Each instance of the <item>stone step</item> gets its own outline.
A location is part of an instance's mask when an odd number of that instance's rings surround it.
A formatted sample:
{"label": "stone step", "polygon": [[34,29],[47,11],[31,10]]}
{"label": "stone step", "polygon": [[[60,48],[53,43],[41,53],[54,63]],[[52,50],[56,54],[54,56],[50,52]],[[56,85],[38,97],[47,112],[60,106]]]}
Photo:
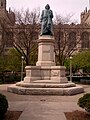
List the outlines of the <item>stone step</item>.
{"label": "stone step", "polygon": [[8,93],[9,92],[10,92],[22,95],[73,95],[84,92],[84,88],[82,86],[78,86],[76,85],[75,87],[61,88],[29,88],[18,86],[15,85],[17,84],[10,86],[7,88]]}
{"label": "stone step", "polygon": [[[50,83],[45,81],[47,80],[43,80],[41,83],[40,81],[38,82],[26,83],[22,81],[23,82],[20,82],[16,83],[16,86],[19,86],[29,88],[62,88],[75,87],[77,85],[74,83],[70,83],[72,82],[66,83],[62,83],[64,84],[58,83]],[[49,81],[50,81],[50,80],[49,79]]]}

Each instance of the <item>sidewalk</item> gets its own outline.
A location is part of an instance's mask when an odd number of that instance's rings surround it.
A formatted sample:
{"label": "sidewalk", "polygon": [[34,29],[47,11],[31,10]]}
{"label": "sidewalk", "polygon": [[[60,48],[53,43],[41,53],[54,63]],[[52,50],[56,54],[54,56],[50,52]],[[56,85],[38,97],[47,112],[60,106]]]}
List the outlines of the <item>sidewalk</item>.
{"label": "sidewalk", "polygon": [[[9,103],[9,110],[18,111],[23,111],[21,115],[18,120],[66,120],[64,113],[64,112],[68,112],[76,110],[82,110],[77,104],[78,98],[80,98],[84,93],[75,95],[73,96],[41,96],[33,95],[35,96],[31,95],[19,95],[7,92],[7,86],[9,85],[0,85],[0,93],[4,94],[6,96]],[[88,92],[90,91],[90,85],[83,85],[84,87],[85,93]]]}

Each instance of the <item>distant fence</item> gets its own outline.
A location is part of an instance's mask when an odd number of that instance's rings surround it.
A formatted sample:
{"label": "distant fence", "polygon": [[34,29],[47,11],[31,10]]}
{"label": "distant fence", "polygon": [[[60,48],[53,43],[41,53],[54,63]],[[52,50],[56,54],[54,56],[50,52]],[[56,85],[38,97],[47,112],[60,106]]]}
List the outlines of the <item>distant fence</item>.
{"label": "distant fence", "polygon": [[[72,76],[72,82],[85,84],[90,84],[90,77],[84,76]],[[70,76],[67,76],[68,80],[69,82],[70,80]]]}

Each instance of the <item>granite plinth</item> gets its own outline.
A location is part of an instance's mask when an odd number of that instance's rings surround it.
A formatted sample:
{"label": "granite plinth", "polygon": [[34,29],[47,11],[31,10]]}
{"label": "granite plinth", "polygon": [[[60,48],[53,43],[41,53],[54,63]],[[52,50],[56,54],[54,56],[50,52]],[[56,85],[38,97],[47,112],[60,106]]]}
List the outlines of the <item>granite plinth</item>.
{"label": "granite plinth", "polygon": [[66,77],[65,74],[65,69],[67,69],[63,66],[27,66],[25,67],[26,71],[26,77],[24,78],[24,82],[27,83],[34,82],[32,81],[38,80],[36,81],[41,80],[43,81],[44,80],[50,80],[50,82],[57,81],[55,82],[63,83],[67,83],[68,82]]}
{"label": "granite plinth", "polygon": [[73,83],[65,83],[67,84],[63,83],[65,84],[51,83],[52,84],[48,83],[48,85],[46,80],[46,83],[24,83],[23,81],[21,82],[20,82],[14,85],[8,87],[8,92],[10,92],[22,95],[73,95],[78,94],[84,92],[84,90],[82,86],[77,85]]}

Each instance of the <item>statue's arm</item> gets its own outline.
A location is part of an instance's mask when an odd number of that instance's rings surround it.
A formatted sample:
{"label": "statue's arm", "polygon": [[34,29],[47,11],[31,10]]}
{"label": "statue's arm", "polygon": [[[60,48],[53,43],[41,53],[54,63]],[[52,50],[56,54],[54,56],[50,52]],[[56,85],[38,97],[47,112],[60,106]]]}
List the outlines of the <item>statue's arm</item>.
{"label": "statue's arm", "polygon": [[44,10],[43,10],[41,15],[40,22],[42,22],[44,13]]}
{"label": "statue's arm", "polygon": [[53,18],[53,13],[51,9],[50,11],[51,15],[50,13],[51,18]]}

